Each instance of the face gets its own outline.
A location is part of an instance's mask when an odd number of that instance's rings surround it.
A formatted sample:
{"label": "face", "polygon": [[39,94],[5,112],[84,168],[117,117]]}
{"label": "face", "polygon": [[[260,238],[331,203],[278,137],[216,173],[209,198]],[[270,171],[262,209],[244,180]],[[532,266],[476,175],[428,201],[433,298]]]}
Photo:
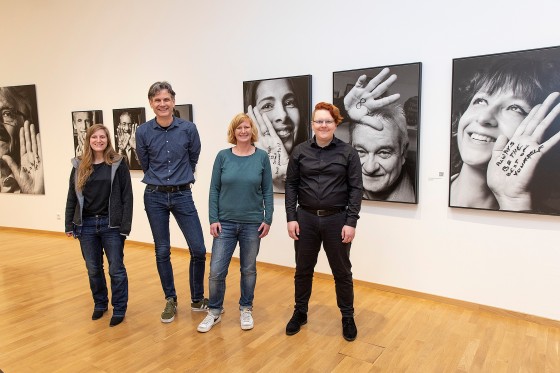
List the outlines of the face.
{"label": "face", "polygon": [[25,120],[24,115],[17,110],[15,103],[11,103],[4,97],[0,95],[0,117],[1,121],[0,130],[0,157],[7,154],[13,154],[16,150],[19,139],[19,132]]}
{"label": "face", "polygon": [[322,110],[316,110],[313,119],[312,125],[316,140],[319,145],[326,144],[332,141],[337,126],[332,116],[328,110]]}
{"label": "face", "polygon": [[235,137],[237,141],[238,144],[249,143],[251,142],[252,132],[252,128],[250,122],[246,120],[241,123],[238,126],[235,130]]}
{"label": "face", "polygon": [[381,132],[367,125],[361,124],[357,124],[352,134],[352,142],[353,146],[358,152],[362,166],[363,184],[365,190],[370,192],[377,193],[386,191],[394,184],[400,175],[403,166],[405,162],[405,149],[401,149],[398,130],[395,126],[384,122]]}
{"label": "face", "polygon": [[296,97],[288,81],[284,79],[278,79],[276,80],[264,81],[259,84],[256,91],[256,106],[262,115],[266,115],[271,122],[276,133],[282,141],[289,154],[294,146],[295,137],[301,120],[298,105],[297,107]]}
{"label": "face", "polygon": [[91,126],[92,122],[91,113],[89,112],[77,112],[73,114],[73,125],[76,130],[79,144],[82,147],[86,136],[87,129]]}
{"label": "face", "polygon": [[107,137],[107,135],[104,129],[99,129],[94,132],[90,138],[90,145],[94,153],[103,153],[104,151],[107,147],[108,142]]}
{"label": "face", "polygon": [[120,149],[124,149],[127,146],[131,136],[132,122],[131,116],[127,113],[123,113],[120,117],[119,123],[117,127],[117,131],[118,145]]}
{"label": "face", "polygon": [[528,114],[532,108],[526,100],[516,95],[509,89],[496,92],[490,95],[482,91],[477,92],[471,101],[468,107],[459,120],[457,137],[459,152],[464,163],[477,168],[486,169],[491,156],[493,146],[499,135],[504,135],[510,140],[518,126]]}
{"label": "face", "polygon": [[150,105],[154,112],[157,118],[170,118],[173,114],[173,110],[175,106],[175,100],[168,91],[167,89],[163,89],[158,92],[155,96],[150,99]]}

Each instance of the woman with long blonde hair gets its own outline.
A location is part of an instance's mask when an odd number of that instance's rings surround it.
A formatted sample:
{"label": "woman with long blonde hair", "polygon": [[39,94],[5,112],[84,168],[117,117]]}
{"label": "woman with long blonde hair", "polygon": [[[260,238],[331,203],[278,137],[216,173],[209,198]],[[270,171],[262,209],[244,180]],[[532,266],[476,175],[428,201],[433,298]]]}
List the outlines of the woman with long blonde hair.
{"label": "woman with long blonde hair", "polygon": [[108,290],[103,265],[103,252],[107,256],[111,283],[113,315],[110,321],[110,326],[118,325],[124,320],[128,298],[128,280],[124,260],[124,242],[131,229],[133,201],[130,173],[126,163],[120,155],[116,153],[111,143],[109,131],[104,125],[94,124],[87,130],[83,155],[72,160],[73,166],[70,177],[65,216],[65,231],[67,236],[79,239],[88,274],[94,305],[92,320],[100,319],[108,308]]}

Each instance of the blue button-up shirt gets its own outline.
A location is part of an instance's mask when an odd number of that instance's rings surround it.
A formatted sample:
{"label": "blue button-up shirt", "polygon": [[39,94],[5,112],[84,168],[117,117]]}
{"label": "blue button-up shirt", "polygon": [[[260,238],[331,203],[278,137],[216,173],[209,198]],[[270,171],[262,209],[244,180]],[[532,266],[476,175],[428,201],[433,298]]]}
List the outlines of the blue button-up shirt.
{"label": "blue button-up shirt", "polygon": [[180,118],[174,117],[171,125],[166,128],[159,126],[154,118],[138,127],[136,133],[136,150],[144,175],[143,182],[147,184],[166,186],[182,185],[195,182],[194,173],[200,154],[201,144],[198,132],[195,124]]}

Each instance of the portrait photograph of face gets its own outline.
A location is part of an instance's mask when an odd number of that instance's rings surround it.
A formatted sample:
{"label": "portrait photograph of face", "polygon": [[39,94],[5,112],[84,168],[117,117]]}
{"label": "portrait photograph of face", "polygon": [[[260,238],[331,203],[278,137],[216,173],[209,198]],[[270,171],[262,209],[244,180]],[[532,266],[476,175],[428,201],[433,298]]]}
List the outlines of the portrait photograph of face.
{"label": "portrait photograph of face", "polygon": [[44,183],[43,160],[38,117],[36,90],[35,85],[0,87],[0,119],[2,123],[0,127],[0,192],[5,193],[40,194],[44,194]]}
{"label": "portrait photograph of face", "polygon": [[77,157],[82,155],[87,129],[93,124],[103,124],[103,117],[102,110],[87,110],[83,111],[72,111],[72,122],[74,142],[75,156]]}
{"label": "portrait photograph of face", "polygon": [[396,202],[416,204],[418,200],[418,161],[421,73],[421,63],[404,64],[333,72],[333,104],[339,108],[344,119],[335,132],[336,137],[352,145],[358,153],[360,159],[363,182],[363,200]]}
{"label": "portrait photograph of face", "polygon": [[115,150],[120,154],[125,157],[129,167],[132,170],[142,170],[136,151],[136,138],[135,136],[137,127],[146,121],[145,108],[141,108],[113,109],[113,116],[115,143]]}
{"label": "portrait photograph of face", "polygon": [[192,104],[183,104],[181,105],[175,105],[173,114],[175,117],[184,119],[188,121],[193,122],[193,113]]}
{"label": "portrait photograph of face", "polygon": [[452,112],[451,125],[450,154],[449,206],[468,208],[559,215],[560,211],[560,141],[554,137],[560,130],[560,117],[558,119],[560,82],[560,47],[555,47],[454,59],[453,64]]}
{"label": "portrait photograph of face", "polygon": [[243,82],[244,106],[244,111],[254,122],[258,131],[258,140],[254,145],[268,152],[271,163],[273,181],[273,189],[275,193],[284,193],[286,173],[289,157],[295,146],[309,138],[311,133],[310,117],[311,79],[310,75],[297,76],[271,79],[248,81]]}

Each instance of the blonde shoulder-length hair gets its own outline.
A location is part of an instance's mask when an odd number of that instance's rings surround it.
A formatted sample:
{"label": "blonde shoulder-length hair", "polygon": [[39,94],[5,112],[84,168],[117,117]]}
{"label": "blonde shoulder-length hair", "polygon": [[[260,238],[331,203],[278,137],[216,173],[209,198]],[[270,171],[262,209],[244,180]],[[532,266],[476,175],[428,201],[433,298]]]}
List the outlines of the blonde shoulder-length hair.
{"label": "blonde shoulder-length hair", "polygon": [[255,143],[258,139],[258,134],[256,126],[248,115],[244,113],[240,113],[235,115],[228,126],[227,137],[228,142],[235,145],[237,144],[237,140],[235,136],[235,131],[240,124],[246,121],[250,124],[252,136],[251,134],[251,143]]}

